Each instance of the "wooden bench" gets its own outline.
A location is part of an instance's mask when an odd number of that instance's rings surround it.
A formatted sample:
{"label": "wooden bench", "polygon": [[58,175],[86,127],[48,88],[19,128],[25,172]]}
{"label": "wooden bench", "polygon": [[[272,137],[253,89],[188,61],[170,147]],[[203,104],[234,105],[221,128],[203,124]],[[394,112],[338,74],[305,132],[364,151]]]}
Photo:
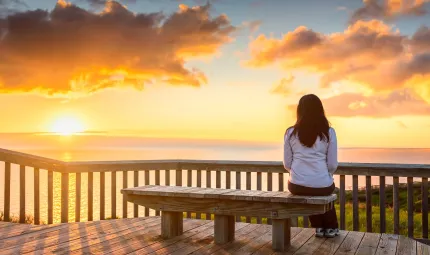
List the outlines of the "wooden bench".
{"label": "wooden bench", "polygon": [[169,238],[183,234],[183,212],[209,213],[215,215],[214,232],[215,243],[223,244],[234,240],[235,226],[235,216],[243,216],[264,217],[272,219],[272,248],[281,252],[290,246],[290,237],[291,217],[306,216],[323,213],[330,209],[336,199],[336,195],[316,197],[306,196],[296,196],[286,192],[224,189],[168,186],[149,186],[122,189],[121,191],[127,201],[153,209],[161,211],[161,234],[163,238]]}

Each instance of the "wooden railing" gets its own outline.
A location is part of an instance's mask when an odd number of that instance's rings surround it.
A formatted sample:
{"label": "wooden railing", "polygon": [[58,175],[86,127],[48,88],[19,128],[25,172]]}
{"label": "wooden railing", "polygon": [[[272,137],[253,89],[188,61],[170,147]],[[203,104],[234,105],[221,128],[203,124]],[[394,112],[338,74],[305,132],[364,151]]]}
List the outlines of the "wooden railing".
{"label": "wooden railing", "polygon": [[[4,161],[4,221],[10,220],[11,178],[11,164],[20,165],[19,178],[19,222],[25,222],[26,204],[25,196],[26,166],[34,169],[34,224],[40,224],[40,169],[47,171],[47,204],[47,224],[53,223],[53,196],[54,192],[53,173],[61,173],[61,222],[69,222],[69,175],[74,173],[76,178],[75,195],[75,221],[81,221],[81,199],[82,188],[87,189],[87,220],[93,220],[94,212],[94,173],[99,173],[100,178],[100,206],[99,211],[101,220],[106,219],[105,211],[106,189],[105,173],[111,173],[111,192],[110,196],[111,210],[111,218],[117,218],[117,179],[119,171],[122,179],[122,188],[128,187],[128,172],[133,171],[133,186],[139,186],[153,184],[160,185],[160,172],[164,172],[164,185],[226,188],[266,190],[271,191],[275,183],[278,191],[287,190],[286,181],[288,173],[284,169],[281,162],[243,161],[180,160],[107,161],[103,162],[64,162],[8,150],[0,149],[0,162]],[[386,177],[392,177],[393,201],[392,205],[393,213],[393,234],[400,234],[400,211],[399,178],[406,177],[407,193],[407,233],[409,237],[414,237],[414,205],[413,178],[421,178],[421,215],[422,233],[421,238],[428,239],[428,179],[430,175],[430,165],[340,163],[335,175],[339,182],[340,229],[346,229],[346,176],[352,176],[352,230],[358,231],[360,226],[359,215],[359,176],[365,176],[365,184],[366,232],[378,231],[382,233],[386,233]],[[379,213],[380,230],[372,228],[372,176],[379,177]],[[144,209],[143,215],[139,215],[138,205],[133,205],[133,217],[148,216],[150,212],[149,208]],[[122,217],[129,217],[127,201],[122,201]],[[210,215],[193,214],[187,211],[187,217],[206,218]],[[81,187],[83,172],[87,175],[87,187]],[[254,222],[271,224],[269,220],[258,218]],[[302,219],[304,228],[310,226],[307,217]],[[244,218],[238,217],[237,220],[253,221],[248,217]],[[139,182],[143,173],[144,183]],[[157,210],[155,214],[160,215]]]}

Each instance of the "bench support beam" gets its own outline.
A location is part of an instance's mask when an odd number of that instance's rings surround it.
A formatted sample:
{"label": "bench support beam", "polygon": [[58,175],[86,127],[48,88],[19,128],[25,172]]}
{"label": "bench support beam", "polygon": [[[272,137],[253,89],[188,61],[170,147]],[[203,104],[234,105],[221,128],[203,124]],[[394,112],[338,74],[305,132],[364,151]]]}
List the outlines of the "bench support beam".
{"label": "bench support beam", "polygon": [[215,243],[218,244],[224,244],[226,243],[234,240],[235,226],[235,216],[221,215],[215,215],[215,227],[214,231]]}
{"label": "bench support beam", "polygon": [[163,211],[161,217],[161,236],[166,239],[181,235],[182,235],[183,231],[183,213],[179,212]]}
{"label": "bench support beam", "polygon": [[290,246],[291,228],[291,219],[273,219],[272,222],[272,248],[276,251],[283,251],[287,250]]}

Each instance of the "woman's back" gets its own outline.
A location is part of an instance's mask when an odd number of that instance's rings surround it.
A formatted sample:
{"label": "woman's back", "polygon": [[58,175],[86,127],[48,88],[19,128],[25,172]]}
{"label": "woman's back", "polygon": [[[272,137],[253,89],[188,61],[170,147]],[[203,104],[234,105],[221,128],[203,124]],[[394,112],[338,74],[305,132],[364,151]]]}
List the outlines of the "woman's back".
{"label": "woman's back", "polygon": [[332,175],[336,169],[338,164],[337,159],[337,140],[335,131],[333,128],[329,128],[329,135],[328,139],[319,137],[318,136],[313,146],[309,147],[302,144],[298,136],[297,132],[293,132],[295,128],[289,128],[286,132],[284,139],[284,166],[286,169],[290,169],[290,182],[299,185],[310,187],[325,187],[329,186],[333,183],[333,179]]}

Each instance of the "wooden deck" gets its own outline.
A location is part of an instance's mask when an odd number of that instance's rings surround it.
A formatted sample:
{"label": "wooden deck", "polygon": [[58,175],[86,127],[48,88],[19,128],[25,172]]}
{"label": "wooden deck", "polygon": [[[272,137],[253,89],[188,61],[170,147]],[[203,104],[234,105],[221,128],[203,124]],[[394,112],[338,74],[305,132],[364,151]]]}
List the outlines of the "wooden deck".
{"label": "wooden deck", "polygon": [[418,254],[430,254],[430,247],[403,236],[346,231],[341,231],[340,236],[332,239],[317,238],[313,237],[314,229],[308,228],[292,228],[292,246],[287,252],[279,253],[274,253],[271,248],[271,226],[243,223],[236,223],[236,241],[222,245],[214,245],[213,230],[213,221],[184,219],[184,234],[168,240],[160,239],[160,217],[148,217],[146,218],[137,218],[100,221],[37,226],[0,222],[0,254],[122,254],[278,254],[405,254],[409,255]]}

